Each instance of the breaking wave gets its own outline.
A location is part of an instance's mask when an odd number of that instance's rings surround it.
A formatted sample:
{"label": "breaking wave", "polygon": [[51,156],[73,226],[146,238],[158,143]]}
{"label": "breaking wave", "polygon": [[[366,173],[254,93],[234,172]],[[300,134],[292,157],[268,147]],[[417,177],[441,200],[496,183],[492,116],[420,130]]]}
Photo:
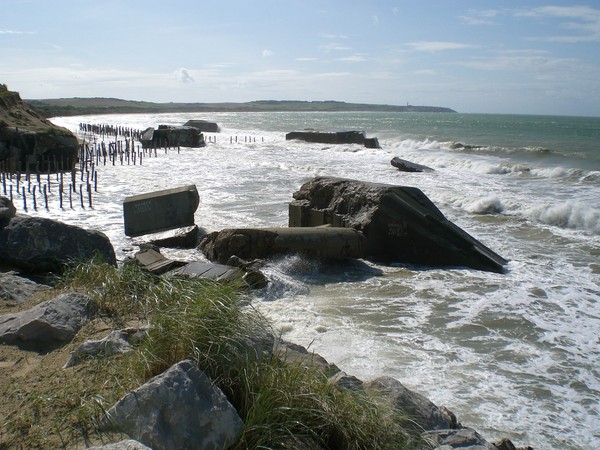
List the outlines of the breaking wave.
{"label": "breaking wave", "polygon": [[549,205],[541,205],[532,207],[525,211],[525,215],[530,219],[549,225],[570,229],[582,229],[600,235],[600,211],[581,202],[565,202]]}

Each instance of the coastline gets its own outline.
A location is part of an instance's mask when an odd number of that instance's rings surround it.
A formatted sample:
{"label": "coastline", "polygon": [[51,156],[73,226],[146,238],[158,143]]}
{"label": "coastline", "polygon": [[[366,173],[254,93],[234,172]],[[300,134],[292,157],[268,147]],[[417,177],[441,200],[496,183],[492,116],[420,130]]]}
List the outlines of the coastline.
{"label": "coastline", "polygon": [[350,103],[335,101],[289,101],[265,100],[237,103],[233,102],[221,103],[158,103],[126,100],[111,98],[62,98],[60,99],[30,99],[25,101],[47,118],[61,116],[89,115],[94,114],[147,113],[226,112],[367,112],[418,112],[457,113],[448,107],[405,105],[407,106],[354,103]]}

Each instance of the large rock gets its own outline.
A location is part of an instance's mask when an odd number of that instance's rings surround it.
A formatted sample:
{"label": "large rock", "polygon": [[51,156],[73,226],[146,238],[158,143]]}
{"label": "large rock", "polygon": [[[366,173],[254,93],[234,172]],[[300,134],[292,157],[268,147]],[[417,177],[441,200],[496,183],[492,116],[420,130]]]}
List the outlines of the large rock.
{"label": "large rock", "polygon": [[191,119],[184,124],[184,126],[193,127],[197,129],[202,132],[211,132],[216,133],[220,131],[220,129],[217,123],[199,119]]}
{"label": "large rock", "polygon": [[429,448],[437,450],[450,450],[454,449],[471,450],[499,450],[496,446],[490,443],[480,436],[475,430],[468,428],[461,429],[441,430],[431,431],[423,434],[423,438],[432,445]]}
{"label": "large rock", "polygon": [[168,147],[191,147],[195,148],[202,147],[206,145],[203,134],[197,128],[188,126],[181,126],[159,125],[158,129],[148,128],[142,132],[141,144],[145,148]]}
{"label": "large rock", "polygon": [[147,337],[148,326],[138,328],[127,328],[119,330],[114,330],[103,338],[98,340],[92,339],[87,340],[71,353],[69,359],[63,367],[64,370],[78,364],[83,360],[96,357],[100,355],[105,357],[129,352],[133,346],[138,344]]}
{"label": "large rock", "polygon": [[37,283],[29,279],[20,276],[14,271],[0,273],[0,302],[5,302],[8,304],[14,304],[18,305],[22,304],[35,293],[48,287]]}
{"label": "large rock", "polygon": [[88,446],[87,450],[153,450],[150,448],[143,444],[131,439],[126,439],[128,440],[124,440],[114,443],[97,446],[89,447]]}
{"label": "large rock", "polygon": [[87,295],[76,293],[67,293],[45,302],[39,304],[28,310],[16,313],[7,314],[0,316],[0,343],[11,344],[33,344],[39,349],[51,348],[58,343],[64,343],[70,341],[84,324],[95,312],[96,308],[92,299]]}
{"label": "large rock", "polygon": [[18,93],[9,91],[5,85],[0,84],[0,163],[5,164],[5,170],[14,172],[58,170],[70,170],[76,162],[79,146],[77,139],[69,130],[55,125],[41,116],[28,105],[22,101]]}
{"label": "large rock", "polygon": [[155,450],[188,449],[226,449],[237,441],[243,426],[243,422],[225,396],[191,360],[185,360],[173,366],[162,374],[157,376],[142,386],[126,395],[108,410],[107,416],[112,426],[140,442]]}
{"label": "large rock", "polygon": [[289,227],[312,227],[329,224],[335,227],[349,227],[360,231],[367,237],[367,258],[389,262],[400,262],[433,266],[459,266],[501,273],[508,262],[448,220],[421,190],[411,187],[377,184],[332,177],[317,177],[303,185],[293,196],[295,200],[289,204]]}
{"label": "large rock", "polygon": [[6,226],[11,219],[16,215],[16,208],[12,202],[9,198],[0,196],[0,228]]}
{"label": "large rock", "polygon": [[116,259],[114,250],[107,236],[99,231],[88,230],[49,219],[40,217],[32,217],[18,214],[10,220],[6,227],[0,229],[0,264],[10,266],[37,273],[61,270],[67,264],[89,261],[99,254],[107,264],[116,265]]}
{"label": "large rock", "polygon": [[364,389],[374,391],[392,403],[393,407],[399,412],[405,414],[420,430],[430,430],[453,429],[460,428],[455,415],[446,408],[437,406],[424,396],[408,389],[400,382],[393,378],[389,377],[380,377],[366,384]]}
{"label": "large rock", "polygon": [[307,228],[297,228],[227,229],[207,235],[200,243],[200,247],[208,259],[224,264],[234,255],[246,260],[263,259],[279,254],[288,254],[297,253],[319,258],[328,259],[359,258],[364,256],[366,248],[366,240],[362,233],[351,229],[331,227]]}
{"label": "large rock", "polygon": [[286,140],[300,140],[313,143],[342,144],[358,144],[363,145],[368,148],[379,148],[379,144],[377,138],[366,138],[365,132],[361,131],[352,131],[324,132],[311,130],[309,131],[295,131],[286,134]]}

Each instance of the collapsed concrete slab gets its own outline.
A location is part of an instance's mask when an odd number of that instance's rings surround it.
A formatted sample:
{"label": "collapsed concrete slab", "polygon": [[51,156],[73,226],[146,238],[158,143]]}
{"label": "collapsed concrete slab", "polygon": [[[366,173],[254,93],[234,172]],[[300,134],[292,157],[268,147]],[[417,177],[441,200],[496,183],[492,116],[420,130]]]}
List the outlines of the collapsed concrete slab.
{"label": "collapsed concrete slab", "polygon": [[125,234],[132,237],[194,225],[194,214],[199,205],[199,195],[195,185],[186,186],[126,197],[123,203]]}
{"label": "collapsed concrete slab", "polygon": [[332,177],[317,177],[303,185],[293,196],[295,200],[289,204],[289,227],[314,227],[327,224],[337,227],[348,227],[362,232],[366,238],[366,258],[388,262],[400,262],[433,266],[457,266],[502,273],[507,261],[448,220],[423,192],[416,188],[372,183]]}
{"label": "collapsed concrete slab", "polygon": [[430,172],[435,170],[432,168],[405,160],[398,157],[394,157],[391,161],[391,165],[395,167],[400,171],[407,172]]}
{"label": "collapsed concrete slab", "polygon": [[197,129],[202,132],[211,132],[215,133],[220,132],[220,128],[217,123],[205,120],[199,119],[192,119],[188,121],[182,126],[189,127],[193,127]]}
{"label": "collapsed concrete slab", "polygon": [[234,255],[241,258],[250,260],[267,258],[279,254],[296,253],[326,259],[360,258],[365,255],[367,241],[361,232],[348,228],[321,227],[317,228],[299,228],[227,229],[211,233],[201,241],[200,247],[208,259],[224,264]]}
{"label": "collapsed concrete slab", "polygon": [[148,128],[142,132],[142,136],[140,140],[143,148],[180,147],[188,147],[197,148],[206,146],[203,135],[198,128],[187,126],[181,126],[159,125],[158,130],[152,127]]}
{"label": "collapsed concrete slab", "polygon": [[319,132],[321,131],[308,130],[308,131],[300,131],[291,132],[286,134],[286,140],[301,140],[314,143],[343,144],[358,144],[363,145],[367,148],[380,148],[379,143],[377,138],[366,138],[365,132],[359,131]]}

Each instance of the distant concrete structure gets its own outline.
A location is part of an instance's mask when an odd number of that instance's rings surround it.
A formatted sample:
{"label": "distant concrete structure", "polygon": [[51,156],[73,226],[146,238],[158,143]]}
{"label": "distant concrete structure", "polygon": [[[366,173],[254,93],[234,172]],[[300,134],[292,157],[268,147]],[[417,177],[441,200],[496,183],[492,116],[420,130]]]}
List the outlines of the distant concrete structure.
{"label": "distant concrete structure", "polygon": [[210,132],[215,133],[220,132],[220,128],[217,123],[199,119],[192,119],[188,121],[182,126],[187,127],[192,127],[197,129],[202,132]]}
{"label": "distant concrete structure", "polygon": [[125,234],[131,237],[194,225],[194,214],[199,205],[199,195],[195,184],[181,187],[127,197],[124,201],[123,206]]}
{"label": "distant concrete structure", "polygon": [[367,148],[380,148],[380,146],[377,138],[366,138],[365,132],[361,131],[353,131],[324,132],[312,130],[308,130],[306,131],[295,131],[286,134],[286,140],[300,140],[315,143],[340,144],[356,144],[363,145]]}
{"label": "distant concrete structure", "polygon": [[394,157],[391,161],[391,165],[395,167],[400,171],[407,172],[430,172],[435,170],[432,168],[405,160],[398,157]]}
{"label": "distant concrete structure", "polygon": [[182,126],[159,125],[157,129],[150,127],[143,131],[140,140],[143,148],[152,148],[187,147],[197,148],[206,146],[203,134],[196,127]]}

